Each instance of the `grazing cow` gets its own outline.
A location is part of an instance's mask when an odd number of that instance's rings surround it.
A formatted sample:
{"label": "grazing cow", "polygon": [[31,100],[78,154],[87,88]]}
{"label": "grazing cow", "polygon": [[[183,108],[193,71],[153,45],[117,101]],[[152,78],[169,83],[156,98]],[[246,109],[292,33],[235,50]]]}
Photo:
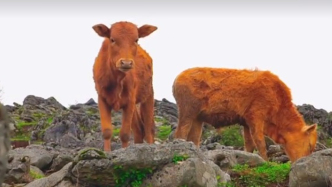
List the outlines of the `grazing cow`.
{"label": "grazing cow", "polygon": [[263,159],[268,160],[266,151],[264,135],[268,136],[276,142],[284,147],[286,153],[292,162],[302,157],[310,154],[314,151],[317,139],[316,124],[307,127],[303,118],[297,110],[296,106],[292,102],[292,97],[289,88],[275,75],[268,71],[227,69],[203,67],[197,67],[188,69],[180,73],[173,82],[173,95],[177,103],[179,115],[179,123],[174,137],[187,140],[192,141],[199,147],[202,130],[202,122],[208,123],[216,128],[220,128],[229,125],[238,123],[244,127],[245,151],[252,152],[256,147]]}
{"label": "grazing cow", "polygon": [[95,88],[98,95],[98,105],[100,114],[102,135],[104,140],[104,151],[111,152],[111,147],[110,140],[112,136],[111,111],[113,110],[117,111],[122,109],[122,126],[120,132],[120,138],[122,143],[122,147],[128,147],[130,135],[132,128],[134,136],[134,143],[143,143],[144,137],[146,142],[150,144],[154,142],[154,93],[152,84],[153,68],[152,59],[149,55],[138,43],[139,38],[145,37],[157,30],[157,26],[148,25],[144,25],[138,28],[136,25],[130,22],[116,22],[109,28],[103,24],[97,24],[92,27],[95,32],[104,39],[93,67],[93,77],[95,84]]}

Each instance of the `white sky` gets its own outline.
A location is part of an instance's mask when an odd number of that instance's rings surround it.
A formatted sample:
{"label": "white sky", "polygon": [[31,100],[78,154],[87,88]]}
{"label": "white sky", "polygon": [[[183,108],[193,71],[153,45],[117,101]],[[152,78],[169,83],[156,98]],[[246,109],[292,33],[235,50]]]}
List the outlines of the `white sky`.
{"label": "white sky", "polygon": [[165,98],[174,102],[171,90],[174,78],[182,71],[190,67],[203,66],[237,68],[258,68],[264,70],[270,70],[277,75],[291,88],[294,104],[300,104],[307,103],[332,112],[331,66],[332,62],[332,4],[321,1],[300,1],[296,3],[263,3],[258,1],[230,3],[216,3],[204,1],[206,3],[162,2],[160,4],[143,1],[130,7],[123,4],[98,1],[91,3],[82,0],[81,4],[48,2],[42,4],[34,2],[18,4],[18,1],[13,0],[6,3],[0,2],[0,21],[1,25],[0,38],[0,88],[3,88],[2,102],[6,104],[21,103],[26,96],[30,94],[46,98],[53,96],[65,106],[79,102],[85,102],[90,98],[96,99],[96,93],[92,76],[92,66],[103,39],[92,30],[93,25],[99,23],[109,24],[123,20],[130,21],[140,26],[144,24],[151,24],[157,26],[158,30],[140,41],[141,46],[147,50],[154,60],[154,78],[155,99]]}

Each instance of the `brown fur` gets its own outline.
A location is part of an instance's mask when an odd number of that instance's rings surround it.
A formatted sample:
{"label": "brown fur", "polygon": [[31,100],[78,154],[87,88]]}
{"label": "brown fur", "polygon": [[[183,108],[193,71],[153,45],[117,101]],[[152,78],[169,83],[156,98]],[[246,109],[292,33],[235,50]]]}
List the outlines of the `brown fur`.
{"label": "brown fur", "polygon": [[[149,55],[137,42],[139,38],[146,37],[158,28],[151,25],[144,25],[138,28],[133,23],[127,22],[116,22],[109,28],[102,24],[95,25],[93,28],[98,35],[105,38],[103,42],[93,67],[93,78],[95,83],[95,87],[98,95],[98,103],[101,120],[101,126],[103,135],[105,151],[111,151],[111,147],[110,140],[112,136],[111,110],[118,110],[122,109],[122,126],[120,132],[120,138],[122,142],[122,147],[127,147],[129,142],[131,127],[134,135],[134,143],[143,143],[143,138],[151,145],[154,141],[154,95],[152,83],[153,70],[152,59]],[[126,65],[122,65],[121,61],[126,62]],[[139,105],[137,110],[135,105]]]}
{"label": "brown fur", "polygon": [[173,95],[178,106],[179,116],[179,123],[175,133],[175,138],[179,138],[192,141],[199,147],[202,130],[202,121],[212,125],[216,128],[238,123],[244,127],[245,151],[252,152],[256,147],[263,159],[267,160],[264,135],[268,136],[276,142],[284,147],[286,153],[292,162],[304,156],[311,154],[315,148],[317,139],[316,124],[307,127],[303,119],[296,107],[292,102],[291,93],[288,87],[275,75],[268,71],[252,70],[244,70],[213,68],[202,68],[198,67],[187,69],[178,75],[173,84]]}

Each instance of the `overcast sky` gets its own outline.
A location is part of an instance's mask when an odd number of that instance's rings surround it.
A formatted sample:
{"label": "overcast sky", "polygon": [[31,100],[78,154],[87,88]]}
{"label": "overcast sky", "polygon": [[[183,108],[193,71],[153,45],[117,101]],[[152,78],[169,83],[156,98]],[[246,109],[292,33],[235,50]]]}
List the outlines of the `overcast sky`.
{"label": "overcast sky", "polygon": [[103,40],[91,29],[94,24],[102,23],[109,25],[118,21],[130,21],[138,25],[149,24],[157,26],[158,30],[147,37],[140,40],[141,46],[147,50],[154,60],[154,79],[155,99],[165,98],[174,102],[171,89],[174,78],[182,71],[190,67],[201,66],[236,68],[257,68],[263,70],[269,70],[278,75],[291,89],[294,103],[299,104],[307,103],[332,112],[332,91],[331,87],[332,75],[332,4],[325,1],[288,1],[270,2],[252,1],[248,3],[240,1],[233,1],[229,3],[213,1],[181,1],[159,1],[153,4],[144,0],[137,3],[126,1],[119,3],[112,3],[104,1],[78,1],[74,3],[70,1],[39,1],[22,1],[13,0],[6,2],[0,2],[0,21],[1,25],[0,38],[0,88],[3,88],[2,101],[6,104],[21,103],[26,96],[30,94],[46,98],[53,96],[66,107],[77,102],[85,102],[90,98],[96,99],[96,93],[92,76],[92,65]]}

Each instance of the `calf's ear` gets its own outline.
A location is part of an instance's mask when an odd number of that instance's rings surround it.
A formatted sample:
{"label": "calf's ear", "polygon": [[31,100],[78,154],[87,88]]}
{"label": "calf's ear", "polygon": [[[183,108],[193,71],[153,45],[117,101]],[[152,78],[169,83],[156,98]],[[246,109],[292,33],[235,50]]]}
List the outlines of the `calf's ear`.
{"label": "calf's ear", "polygon": [[106,37],[109,38],[110,36],[110,29],[106,26],[103,24],[97,24],[92,27],[95,32],[100,36],[102,37]]}
{"label": "calf's ear", "polygon": [[312,124],[314,125],[307,126],[305,127],[305,131],[308,135],[309,134],[317,130],[317,124]]}
{"label": "calf's ear", "polygon": [[150,25],[146,24],[138,28],[139,39],[140,38],[142,38],[147,36],[154,32],[156,29],[157,31],[157,27],[152,25]]}

